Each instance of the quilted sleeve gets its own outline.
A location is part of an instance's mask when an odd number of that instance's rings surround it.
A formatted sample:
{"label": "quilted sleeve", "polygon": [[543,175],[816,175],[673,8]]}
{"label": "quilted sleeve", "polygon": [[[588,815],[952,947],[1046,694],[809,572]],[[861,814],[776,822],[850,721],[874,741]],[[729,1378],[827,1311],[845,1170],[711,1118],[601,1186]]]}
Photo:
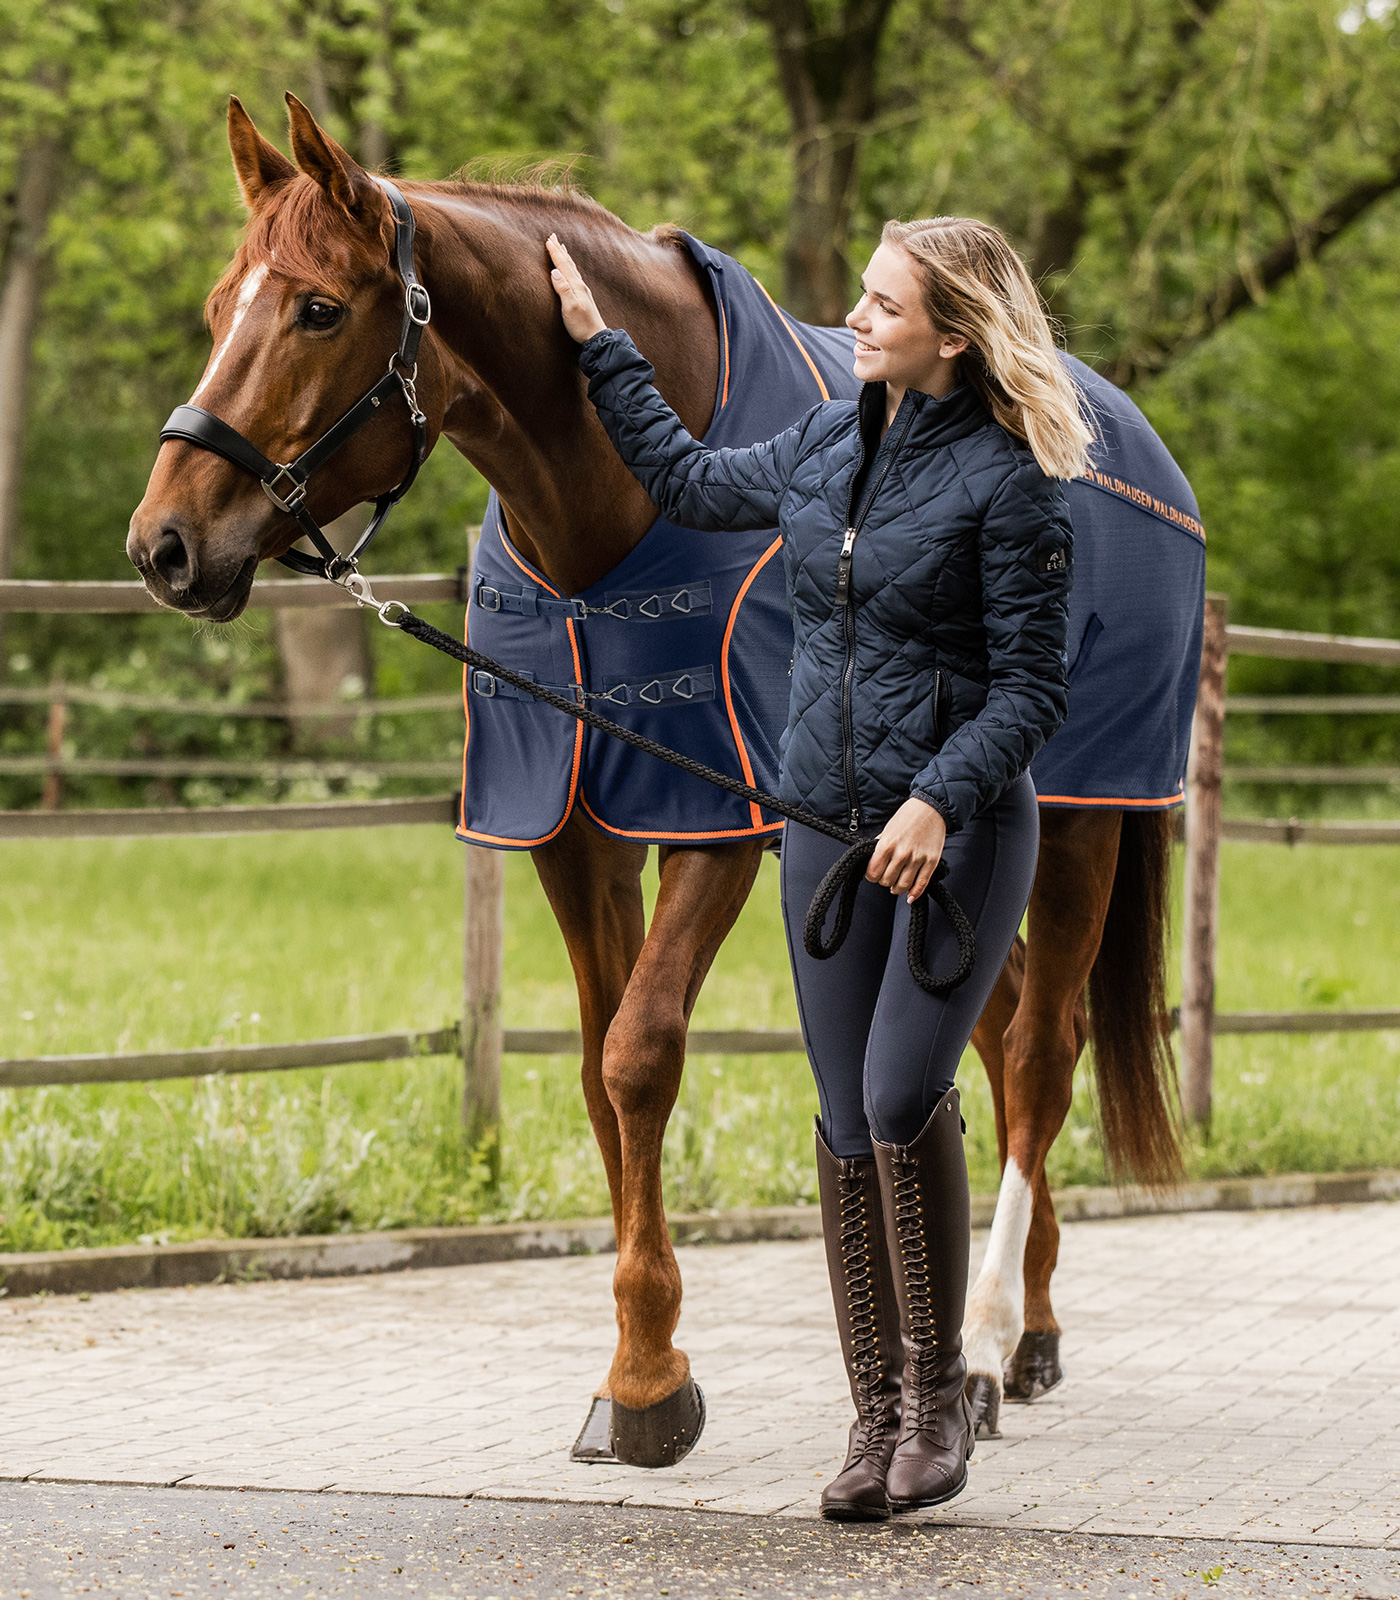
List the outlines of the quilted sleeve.
{"label": "quilted sleeve", "polygon": [[588,378],[588,395],[621,458],[668,521],[702,531],[753,530],[774,527],[779,523],[779,506],[803,451],[804,434],[818,407],[791,428],[768,440],[743,449],[708,449],[694,438],[652,385],[654,370],[623,330],[603,330],[582,345],[578,362]]}
{"label": "quilted sleeve", "polygon": [[1063,721],[1068,710],[1067,653],[1068,597],[1072,572],[1072,529],[1064,490],[1031,460],[1019,463],[998,488],[987,509],[979,535],[983,615],[989,661],[988,698],[979,714],[956,729],[912,783],[911,793],[933,805],[944,816],[950,833],[957,831],[1029,768],[1032,758]]}

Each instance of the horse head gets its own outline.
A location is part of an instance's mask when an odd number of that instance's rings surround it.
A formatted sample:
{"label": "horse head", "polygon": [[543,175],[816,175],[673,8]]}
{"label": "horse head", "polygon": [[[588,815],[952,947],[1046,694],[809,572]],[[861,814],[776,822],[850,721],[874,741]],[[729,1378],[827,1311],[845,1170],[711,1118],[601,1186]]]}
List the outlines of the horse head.
{"label": "horse head", "polygon": [[[399,350],[406,287],[395,265],[395,220],[388,192],[320,128],[304,105],[287,94],[292,162],[262,136],[236,97],[229,102],[229,138],[237,180],[250,215],[244,239],[205,307],[215,346],[190,403],[226,424],[272,463],[291,463],[383,378]],[[168,607],[220,622],[233,620],[246,606],[258,562],[286,554],[304,530],[248,470],[185,439],[167,438],[160,448],[145,494],[131,519],[126,550],[155,599]],[[408,401],[415,389],[393,387],[362,429],[307,481],[304,508],[322,526],[361,503],[387,495],[409,475],[417,457]],[[439,436],[446,399],[442,357],[431,330],[423,328],[415,387],[426,428],[420,443],[425,454]]]}

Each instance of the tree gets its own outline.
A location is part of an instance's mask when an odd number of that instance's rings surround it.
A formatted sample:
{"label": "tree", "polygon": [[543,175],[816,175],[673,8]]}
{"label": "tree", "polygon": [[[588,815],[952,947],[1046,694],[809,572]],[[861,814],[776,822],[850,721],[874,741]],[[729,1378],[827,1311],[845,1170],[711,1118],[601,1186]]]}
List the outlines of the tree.
{"label": "tree", "polygon": [[770,32],[777,75],[792,121],[792,193],[784,258],[787,305],[800,319],[819,324],[839,324],[850,307],[850,275],[846,255],[862,145],[878,106],[877,77],[882,39],[893,0],[845,0],[823,5],[813,0],[757,0],[758,9]]}
{"label": "tree", "polygon": [[794,147],[786,294],[795,310],[833,322],[844,309],[845,260],[853,239],[870,244],[878,218],[956,208],[998,220],[1022,248],[1077,345],[1119,382],[1133,383],[1163,369],[1282,281],[1400,185],[1400,132],[1393,109],[1400,96],[1400,17],[1386,4],[1344,12],[1340,21],[1302,0],[1105,0],[995,0],[974,10],[962,0],[755,0],[770,30],[775,70],[791,115]]}

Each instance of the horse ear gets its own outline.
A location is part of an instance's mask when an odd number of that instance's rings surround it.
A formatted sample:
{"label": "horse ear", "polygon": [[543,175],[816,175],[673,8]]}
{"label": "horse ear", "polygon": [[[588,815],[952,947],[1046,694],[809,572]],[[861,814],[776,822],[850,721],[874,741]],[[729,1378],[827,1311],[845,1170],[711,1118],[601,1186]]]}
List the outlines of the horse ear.
{"label": "horse ear", "polygon": [[288,108],[291,148],[297,166],[317,183],[330,198],[352,216],[360,216],[367,200],[372,196],[378,200],[381,193],[368,175],[342,147],[320,128],[305,105],[288,92],[285,97]]}
{"label": "horse ear", "polygon": [[297,168],[273,145],[260,134],[249,115],[236,96],[230,96],[228,112],[228,133],[235,171],[244,201],[250,210],[254,209],[266,188],[296,176]]}

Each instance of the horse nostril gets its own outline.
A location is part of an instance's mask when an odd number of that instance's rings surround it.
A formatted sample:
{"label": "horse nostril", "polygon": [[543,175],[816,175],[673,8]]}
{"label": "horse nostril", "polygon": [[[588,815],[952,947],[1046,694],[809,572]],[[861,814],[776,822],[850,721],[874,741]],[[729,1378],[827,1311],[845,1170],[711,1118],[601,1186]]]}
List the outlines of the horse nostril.
{"label": "horse nostril", "polygon": [[167,526],[161,532],[150,558],[151,564],[162,579],[173,589],[187,588],[190,577],[190,559],[184,541],[175,529]]}

